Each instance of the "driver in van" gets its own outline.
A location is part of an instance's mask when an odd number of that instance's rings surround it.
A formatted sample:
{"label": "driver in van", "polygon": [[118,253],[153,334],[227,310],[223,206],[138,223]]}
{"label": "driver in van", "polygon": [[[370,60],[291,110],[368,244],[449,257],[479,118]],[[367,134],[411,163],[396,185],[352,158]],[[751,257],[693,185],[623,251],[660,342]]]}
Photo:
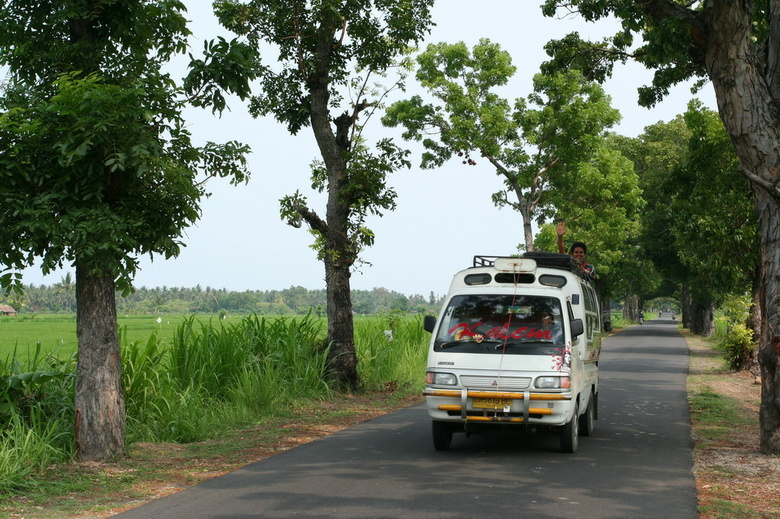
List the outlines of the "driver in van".
{"label": "driver in van", "polygon": [[468,322],[460,323],[454,329],[454,340],[475,339],[482,339],[487,330],[498,325],[497,322],[497,317],[492,306],[486,304],[477,307],[476,312],[468,318]]}

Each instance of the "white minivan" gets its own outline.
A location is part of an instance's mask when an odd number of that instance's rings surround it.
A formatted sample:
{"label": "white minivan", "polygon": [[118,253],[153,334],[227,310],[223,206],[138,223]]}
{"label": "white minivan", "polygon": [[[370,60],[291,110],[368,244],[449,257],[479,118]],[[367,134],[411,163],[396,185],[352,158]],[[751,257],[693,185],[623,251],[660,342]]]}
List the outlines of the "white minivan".
{"label": "white minivan", "polygon": [[428,412],[432,420],[433,445],[438,450],[448,450],[455,432],[471,433],[494,428],[556,428],[559,432],[562,452],[576,452],[579,435],[590,436],[597,414],[599,381],[600,325],[598,302],[593,285],[580,270],[576,259],[564,254],[536,252],[514,257],[475,256],[473,266],[456,273],[438,318],[428,315],[424,321],[425,329],[432,333],[428,355],[425,394]]}

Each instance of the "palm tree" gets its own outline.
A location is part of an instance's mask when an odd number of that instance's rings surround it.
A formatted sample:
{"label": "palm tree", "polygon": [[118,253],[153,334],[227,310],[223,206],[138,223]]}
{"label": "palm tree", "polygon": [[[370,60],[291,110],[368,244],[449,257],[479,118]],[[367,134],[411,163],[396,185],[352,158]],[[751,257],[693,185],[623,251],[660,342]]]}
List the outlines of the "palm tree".
{"label": "palm tree", "polygon": [[63,278],[61,278],[61,282],[54,285],[54,293],[57,300],[60,304],[63,311],[66,312],[71,313],[75,311],[76,302],[75,297],[75,284],[71,273],[67,272]]}

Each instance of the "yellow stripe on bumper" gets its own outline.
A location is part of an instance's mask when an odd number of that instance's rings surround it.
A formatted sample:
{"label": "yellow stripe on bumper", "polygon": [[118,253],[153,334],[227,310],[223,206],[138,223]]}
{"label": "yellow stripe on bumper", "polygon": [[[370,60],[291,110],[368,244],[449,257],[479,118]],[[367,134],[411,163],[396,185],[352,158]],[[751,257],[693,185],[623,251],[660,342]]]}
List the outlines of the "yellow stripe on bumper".
{"label": "yellow stripe on bumper", "polygon": [[[529,408],[529,414],[544,415],[553,415],[553,409],[543,408]],[[463,408],[459,405],[439,405],[437,409],[444,411],[460,412]],[[485,411],[490,412],[495,410],[489,409],[483,409],[474,409],[474,411]],[[502,410],[498,410],[499,412]]]}
{"label": "yellow stripe on bumper", "polygon": [[[467,398],[493,398],[512,399],[525,400],[525,393],[507,392],[476,391],[467,391]],[[548,401],[555,400],[571,400],[571,394],[533,393],[529,393],[529,400],[544,400]],[[423,396],[433,396],[459,398],[462,396],[462,392],[458,390],[427,389],[423,391]]]}

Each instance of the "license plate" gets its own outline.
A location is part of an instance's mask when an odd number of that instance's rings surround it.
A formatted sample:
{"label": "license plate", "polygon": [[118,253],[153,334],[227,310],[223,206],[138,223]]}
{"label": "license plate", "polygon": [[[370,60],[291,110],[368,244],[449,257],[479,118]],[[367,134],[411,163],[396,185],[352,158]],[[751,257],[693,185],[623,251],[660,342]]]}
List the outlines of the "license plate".
{"label": "license plate", "polygon": [[504,409],[504,407],[511,407],[511,399],[493,398],[473,398],[472,403],[474,408],[500,409]]}

